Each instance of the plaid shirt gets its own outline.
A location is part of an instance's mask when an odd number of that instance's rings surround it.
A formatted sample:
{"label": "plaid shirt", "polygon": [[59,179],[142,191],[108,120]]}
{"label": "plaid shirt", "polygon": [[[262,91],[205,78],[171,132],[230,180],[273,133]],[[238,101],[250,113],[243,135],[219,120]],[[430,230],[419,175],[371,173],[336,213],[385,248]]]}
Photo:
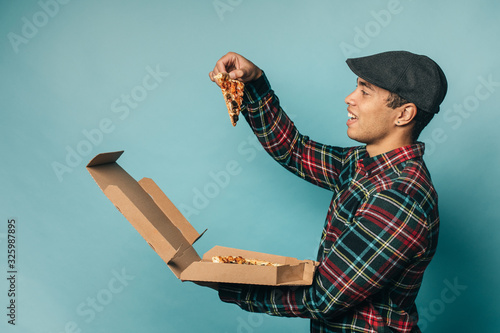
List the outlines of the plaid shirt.
{"label": "plaid shirt", "polygon": [[425,270],[436,250],[439,222],[436,193],[422,158],[424,145],[420,143],[404,147],[370,158],[364,147],[342,148],[320,144],[299,133],[292,122],[280,108],[279,101],[263,74],[259,80],[246,84],[243,114],[267,152],[284,167],[307,181],[332,191],[333,196],[327,215],[317,257],[319,264],[312,286],[290,287],[279,287],[236,285],[221,285],[219,292],[221,300],[237,304],[244,310],[280,316],[311,318],[311,332],[420,332],[417,325],[418,317],[415,301]]}

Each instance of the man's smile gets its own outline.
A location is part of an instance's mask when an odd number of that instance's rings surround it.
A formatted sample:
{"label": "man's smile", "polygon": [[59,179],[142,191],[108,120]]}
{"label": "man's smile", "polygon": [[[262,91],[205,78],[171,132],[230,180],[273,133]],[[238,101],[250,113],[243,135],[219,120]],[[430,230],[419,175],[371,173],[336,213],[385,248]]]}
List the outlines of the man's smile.
{"label": "man's smile", "polygon": [[349,126],[350,125],[354,123],[358,119],[357,116],[348,110],[348,118],[349,118],[346,124]]}

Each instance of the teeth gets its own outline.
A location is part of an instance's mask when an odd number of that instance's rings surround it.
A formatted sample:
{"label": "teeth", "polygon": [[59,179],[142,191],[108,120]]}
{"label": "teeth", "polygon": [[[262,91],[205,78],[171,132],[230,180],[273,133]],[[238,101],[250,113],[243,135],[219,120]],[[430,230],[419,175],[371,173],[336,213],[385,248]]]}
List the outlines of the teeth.
{"label": "teeth", "polygon": [[348,113],[348,117],[352,119],[357,119],[357,117],[353,114],[349,112]]}

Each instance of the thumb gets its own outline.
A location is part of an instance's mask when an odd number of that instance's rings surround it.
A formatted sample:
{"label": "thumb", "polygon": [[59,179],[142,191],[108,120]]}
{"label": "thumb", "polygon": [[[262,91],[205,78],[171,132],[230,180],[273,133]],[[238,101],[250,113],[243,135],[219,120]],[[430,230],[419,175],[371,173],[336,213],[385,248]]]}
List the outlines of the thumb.
{"label": "thumb", "polygon": [[244,78],[245,74],[245,72],[241,69],[236,69],[228,73],[230,78],[234,80],[240,79],[240,80]]}
{"label": "thumb", "polygon": [[228,73],[230,78],[234,80],[238,80],[242,82],[246,83],[255,79],[259,77],[261,75],[256,73],[257,69],[258,70],[260,74],[261,71],[257,68],[255,66],[256,70],[252,68],[244,68],[236,69]]}

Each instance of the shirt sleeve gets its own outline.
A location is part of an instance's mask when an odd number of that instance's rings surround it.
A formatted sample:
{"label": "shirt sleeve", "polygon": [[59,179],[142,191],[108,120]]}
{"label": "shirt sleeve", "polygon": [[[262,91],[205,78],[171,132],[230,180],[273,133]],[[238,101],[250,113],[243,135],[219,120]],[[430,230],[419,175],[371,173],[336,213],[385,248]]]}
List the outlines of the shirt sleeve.
{"label": "shirt sleeve", "polygon": [[278,98],[274,93],[264,73],[256,80],[245,84],[245,91],[243,102],[242,113],[265,150],[281,165],[298,176],[314,184],[334,191],[338,190],[338,181],[348,149],[320,144],[299,133],[294,124],[282,109]]}
{"label": "shirt sleeve", "polygon": [[318,267],[312,286],[292,287],[274,287],[242,285],[221,285],[219,292],[221,300],[239,305],[242,309],[253,312],[260,312],[278,316],[299,317],[327,320],[359,304],[379,291],[393,279],[402,275],[411,273],[413,265],[417,266],[421,255],[426,252],[428,232],[425,214],[416,203],[406,195],[393,190],[386,190],[375,195],[359,208],[353,222],[347,225]]}

